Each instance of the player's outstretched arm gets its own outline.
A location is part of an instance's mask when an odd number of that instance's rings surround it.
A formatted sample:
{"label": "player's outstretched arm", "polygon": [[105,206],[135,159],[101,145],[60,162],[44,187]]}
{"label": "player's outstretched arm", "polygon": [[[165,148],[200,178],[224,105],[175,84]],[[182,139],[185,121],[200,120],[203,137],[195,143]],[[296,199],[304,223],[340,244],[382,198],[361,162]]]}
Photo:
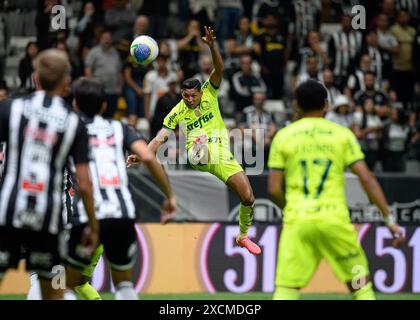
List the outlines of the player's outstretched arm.
{"label": "player's outstretched arm", "polygon": [[271,200],[278,206],[283,210],[286,204],[286,203],[284,191],[284,172],[281,170],[271,170],[268,177],[268,193]]}
{"label": "player's outstretched arm", "polygon": [[89,229],[85,229],[85,232],[83,236],[82,243],[90,252],[86,253],[88,254],[92,253],[96,248],[98,244],[99,234],[99,225],[97,220],[95,216],[94,201],[93,196],[93,189],[92,182],[90,176],[88,163],[81,163],[75,165],[78,188],[88,217],[88,223]]}
{"label": "player's outstretched arm", "polygon": [[168,138],[172,131],[168,129],[164,128],[162,128],[158,133],[154,139],[149,143],[148,147],[155,155],[157,152],[157,151],[161,145],[165,143],[168,139]]}
{"label": "player's outstretched arm", "polygon": [[352,172],[357,175],[363,187],[369,198],[379,209],[384,217],[385,223],[394,236],[393,246],[400,247],[403,243],[405,239],[401,229],[397,223],[394,220],[391,214],[390,214],[386,199],[383,192],[381,187],[378,182],[375,176],[371,173],[366,164],[365,161],[359,161],[354,164],[351,167]]}
{"label": "player's outstretched arm", "polygon": [[210,49],[211,54],[214,68],[210,76],[210,81],[214,86],[219,87],[221,82],[224,69],[224,65],[223,60],[219,51],[216,44],[216,38],[214,35],[214,30],[209,27],[204,27],[205,31],[205,36],[201,38],[207,44]]}
{"label": "player's outstretched arm", "polygon": [[[167,141],[169,136],[171,132],[171,130],[164,128],[162,128],[158,133],[154,139],[149,143],[148,148],[150,150],[155,154],[156,154],[159,147]],[[141,159],[137,155],[133,154],[128,156],[127,161],[127,167],[131,167],[132,165],[136,165],[140,163]]]}
{"label": "player's outstretched arm", "polygon": [[172,219],[175,215],[177,205],[175,196],[171,189],[168,178],[159,162],[157,161],[155,153],[149,148],[145,142],[141,140],[137,140],[131,144],[131,150],[140,160],[148,169],[152,175],[157,181],[166,197],[166,199],[162,207],[161,214],[161,221],[164,223]]}

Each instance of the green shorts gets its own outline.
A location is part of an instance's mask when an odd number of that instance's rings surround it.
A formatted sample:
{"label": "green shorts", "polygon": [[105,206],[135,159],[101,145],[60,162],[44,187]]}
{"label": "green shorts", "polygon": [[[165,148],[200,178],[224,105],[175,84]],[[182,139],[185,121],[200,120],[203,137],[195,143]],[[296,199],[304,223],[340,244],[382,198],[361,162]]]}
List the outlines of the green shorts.
{"label": "green shorts", "polygon": [[239,172],[243,172],[243,169],[235,159],[231,152],[227,148],[222,146],[218,143],[208,143],[209,149],[210,159],[208,164],[196,165],[191,164],[191,168],[201,171],[210,173],[214,175],[222,181],[226,183],[229,178],[235,174]]}
{"label": "green shorts", "polygon": [[103,246],[101,243],[96,249],[93,254],[92,257],[91,262],[88,266],[84,268],[82,273],[84,277],[91,278],[98,263],[102,255],[103,251]]}
{"label": "green shorts", "polygon": [[290,287],[295,288],[304,288],[309,282],[316,270],[322,258],[325,258],[333,270],[338,279],[344,283],[350,282],[369,275],[368,263],[364,252],[357,239],[357,234],[353,226],[349,223],[339,222],[301,222],[288,224],[284,225],[281,235],[279,246],[276,275],[276,286]]}

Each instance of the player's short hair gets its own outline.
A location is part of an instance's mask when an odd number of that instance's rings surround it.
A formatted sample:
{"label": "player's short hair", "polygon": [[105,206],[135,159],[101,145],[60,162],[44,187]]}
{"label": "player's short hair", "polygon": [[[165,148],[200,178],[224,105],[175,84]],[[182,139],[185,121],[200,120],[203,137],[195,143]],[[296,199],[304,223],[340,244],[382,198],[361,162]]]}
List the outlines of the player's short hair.
{"label": "player's short hair", "polygon": [[201,88],[201,83],[198,79],[192,78],[188,78],[182,82],[181,88],[182,90],[187,89],[198,89],[200,92]]}
{"label": "player's short hair", "polygon": [[102,82],[94,78],[81,77],[76,80],[73,84],[72,89],[74,98],[80,111],[88,117],[91,118],[100,113],[102,106],[105,101],[105,93],[104,86]]}
{"label": "player's short hair", "polygon": [[42,89],[49,91],[56,89],[61,85],[64,80],[70,73],[70,64],[69,59],[66,53],[60,50],[56,49],[49,49],[42,52],[35,58],[34,65],[35,72],[38,74],[40,85]]}
{"label": "player's short hair", "polygon": [[298,104],[300,108],[303,112],[315,111],[324,109],[328,96],[327,91],[323,84],[315,80],[310,80],[306,81],[299,85],[296,90],[296,97]]}

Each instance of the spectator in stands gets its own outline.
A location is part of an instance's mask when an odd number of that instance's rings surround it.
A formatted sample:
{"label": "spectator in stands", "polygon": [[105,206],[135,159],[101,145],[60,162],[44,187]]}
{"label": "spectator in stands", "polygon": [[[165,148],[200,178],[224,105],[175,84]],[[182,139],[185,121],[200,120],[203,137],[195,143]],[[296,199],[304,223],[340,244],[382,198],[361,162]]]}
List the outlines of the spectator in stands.
{"label": "spectator in stands", "polygon": [[113,40],[117,43],[125,36],[131,31],[134,22],[136,17],[135,12],[127,8],[128,0],[114,0],[114,7],[105,12],[104,22],[108,30],[112,32]]}
{"label": "spectator in stands", "polygon": [[343,126],[349,128],[353,127],[353,118],[350,109],[349,101],[348,97],[344,95],[339,95],[334,101],[333,110],[327,113],[326,115],[326,119]]}
{"label": "spectator in stands", "polygon": [[127,111],[126,109],[127,120],[128,124],[135,128],[139,117],[144,117],[144,101],[143,82],[146,74],[150,69],[150,68],[136,62],[132,56],[129,54],[125,61],[123,69],[124,85],[124,96],[126,101]]}
{"label": "spectator in stands", "polygon": [[378,16],[382,14],[386,16],[390,25],[393,25],[396,21],[397,17],[396,13],[395,0],[382,0],[381,9],[380,14],[376,16],[375,16],[369,24],[369,28],[374,30],[377,26],[378,22]]}
{"label": "spectator in stands", "polygon": [[241,0],[217,0],[218,5],[216,9],[217,11],[217,18],[216,23],[217,37],[218,43],[220,48],[224,51],[224,41],[233,33],[237,26],[241,15],[243,11],[243,6]]}
{"label": "spectator in stands", "polygon": [[150,137],[156,137],[157,133],[162,127],[163,120],[172,109],[179,101],[181,97],[178,91],[178,81],[177,77],[172,75],[167,80],[168,91],[164,95],[158,99],[151,123],[151,133]]}
{"label": "spectator in stands", "polygon": [[95,41],[95,30],[103,23],[101,17],[97,11],[94,5],[91,1],[86,2],[80,15],[79,19],[75,28],[76,33],[79,38],[79,54],[82,60],[86,58],[88,51],[97,44]]}
{"label": "spectator in stands", "polygon": [[199,54],[207,49],[204,43],[201,38],[200,25],[198,20],[189,20],[187,27],[187,32],[186,36],[178,40],[177,43],[178,52],[181,69],[183,70],[185,78],[189,78],[196,74],[199,70],[198,62]]}
{"label": "spectator in stands", "polygon": [[259,92],[266,92],[266,86],[264,82],[260,76],[253,73],[252,68],[252,64],[253,60],[251,54],[242,54],[240,58],[240,70],[233,75],[232,80],[233,90],[233,94],[235,101],[236,112],[240,113],[247,106],[251,105],[253,100],[253,93],[258,91]]}
{"label": "spectator in stands", "polygon": [[409,13],[405,10],[400,10],[398,13],[397,23],[391,27],[391,32],[396,38],[399,44],[399,52],[393,55],[394,73],[392,79],[392,86],[398,95],[398,99],[403,103],[407,111],[408,107],[408,104],[411,100],[413,96],[414,86],[414,67],[412,59],[412,54],[414,38],[416,34],[416,30],[408,24],[410,19]]}
{"label": "spectator in stands", "polygon": [[[199,80],[202,84],[210,78],[211,73],[213,69],[213,65],[211,56],[207,54],[201,54],[199,58],[199,64],[200,72],[194,75],[193,77]],[[223,78],[218,90],[218,98],[221,111],[225,114],[225,109],[229,103],[230,84],[227,80]]]}
{"label": "spectator in stands", "polygon": [[293,82],[292,89],[293,93],[297,87],[298,86],[302,83],[310,79],[318,80],[318,81],[322,82],[323,80],[323,75],[321,69],[319,69],[319,65],[317,56],[316,55],[312,55],[307,57],[306,66],[307,69],[303,72],[297,75]]}
{"label": "spectator in stands", "polygon": [[255,1],[252,11],[252,21],[251,28],[254,34],[258,35],[264,32],[264,19],[268,14],[275,16],[280,24],[279,29],[283,31],[283,35],[285,36],[288,30],[288,26],[293,22],[293,16],[289,13],[293,10],[291,1],[273,0],[262,0],[258,1]]}
{"label": "spectator in stands", "polygon": [[365,100],[372,99],[374,103],[374,107],[376,112],[380,117],[384,119],[389,116],[389,98],[387,94],[381,90],[376,90],[375,87],[376,78],[374,73],[370,71],[364,73],[364,77],[365,89],[360,91],[356,92],[353,98],[355,106],[360,108],[365,104]]}
{"label": "spectator in stands", "polygon": [[[253,105],[246,107],[243,111],[240,123],[240,127],[242,131],[245,129],[252,129],[252,141],[244,142],[244,149],[252,147],[252,154],[257,154],[254,152],[264,152],[265,165],[268,158],[268,153],[271,142],[276,132],[276,127],[273,116],[264,110],[264,105],[267,97],[264,91],[257,91],[253,93]],[[257,129],[264,129],[264,139],[261,141],[257,141]],[[248,137],[244,134],[244,138]]]}
{"label": "spectator in stands", "polygon": [[[345,14],[350,14],[354,6],[362,4],[366,8],[367,18],[369,21],[369,14],[373,11],[371,7],[369,7],[370,1],[358,0],[324,0],[320,2],[322,2],[321,23],[339,23],[341,18],[342,14],[347,13]],[[371,4],[376,8],[376,3]]]}
{"label": "spectator in stands", "polygon": [[327,54],[325,44],[321,41],[320,37],[319,32],[315,31],[310,31],[307,36],[307,41],[305,46],[299,50],[296,64],[295,75],[306,72],[307,68],[306,64],[308,56],[316,56],[318,59],[318,69],[321,70],[328,66],[330,62],[330,60]]}
{"label": "spectator in stands", "polygon": [[293,0],[291,7],[291,12],[289,12],[292,18],[291,24],[289,26],[289,32],[290,30],[294,39],[295,39],[294,44],[296,45],[296,49],[299,50],[305,45],[305,40],[308,34],[312,30],[318,30],[320,25],[321,1],[319,0]]}
{"label": "spectator in stands", "polygon": [[149,35],[157,39],[167,38],[168,34],[168,28],[169,6],[170,1],[166,0],[149,0],[145,2],[144,0],[139,12],[143,15],[148,17],[150,21],[150,25],[149,30],[150,31]]}
{"label": "spectator in stands", "polygon": [[409,139],[410,130],[406,120],[404,109],[393,108],[391,114],[391,122],[385,125],[383,131],[383,138],[384,152],[382,162],[384,172],[405,172],[406,164],[405,158]]}
{"label": "spectator in stands", "polygon": [[43,5],[39,7],[36,17],[35,21],[37,30],[37,42],[40,51],[50,48],[59,40],[62,40],[67,38],[69,30],[67,28],[69,25],[67,17],[65,23],[65,28],[53,28],[51,21],[53,16],[52,11],[53,7],[62,3],[58,0],[44,0]]}
{"label": "spectator in stands", "polygon": [[176,50],[174,50],[174,54],[171,47],[167,41],[161,41],[159,44],[159,53],[169,58],[167,64],[169,71],[177,73],[178,77],[180,80],[184,79],[184,75],[183,71],[180,67],[179,63],[177,61],[177,54]]}
{"label": "spectator in stands", "polygon": [[326,68],[323,72],[323,83],[327,90],[328,94],[328,98],[329,104],[331,107],[335,105],[335,100],[338,96],[342,95],[342,93],[339,89],[334,86],[334,76],[331,70]]}
{"label": "spectator in stands", "polygon": [[258,57],[261,65],[261,75],[267,87],[267,96],[271,99],[281,99],[283,96],[284,76],[285,66],[287,60],[286,45],[286,41],[285,37],[279,28],[278,18],[271,14],[265,16],[263,21],[266,31],[255,38],[254,50]]}
{"label": "spectator in stands", "polygon": [[365,154],[365,159],[369,169],[373,171],[376,163],[379,159],[380,142],[381,136],[382,126],[380,118],[376,115],[375,110],[375,106],[373,98],[368,98],[364,100],[362,107],[362,111],[358,111],[353,114],[354,125],[353,129],[356,136],[359,140],[362,149]]}
{"label": "spectator in stands", "polygon": [[336,83],[335,84],[338,89],[343,90],[348,76],[354,71],[354,67],[356,64],[357,58],[360,53],[362,46],[362,33],[358,30],[352,30],[352,17],[348,14],[343,14],[341,18],[341,24],[342,30],[333,34],[329,42],[328,49],[328,54],[331,60],[331,69],[333,72]]}
{"label": "spectator in stands", "polygon": [[106,118],[113,118],[114,115],[117,109],[118,98],[122,91],[123,79],[121,71],[122,65],[119,54],[112,44],[112,34],[108,31],[104,31],[101,36],[99,44],[90,50],[87,56],[85,64],[85,75],[89,77],[90,76],[96,77],[104,83],[107,105],[107,109],[103,116]]}
{"label": "spectator in stands", "polygon": [[395,6],[398,11],[402,9],[404,9],[408,12],[410,12],[410,24],[414,27],[420,23],[420,1],[418,0],[395,0]]}
{"label": "spectator in stands", "polygon": [[53,47],[63,51],[66,53],[69,59],[71,65],[70,76],[71,74],[71,79],[74,80],[81,76],[82,76],[83,72],[81,70],[81,64],[76,55],[71,54],[69,49],[65,40],[59,40],[55,43],[54,43]]}
{"label": "spectator in stands", "polygon": [[217,5],[216,1],[200,0],[188,0],[189,4],[189,10],[191,14],[193,19],[198,21],[200,26],[213,26],[214,24],[216,9]]}
{"label": "spectator in stands", "polygon": [[376,31],[378,39],[377,39],[379,47],[383,50],[387,51],[390,54],[397,54],[399,49],[398,48],[398,42],[394,35],[391,33],[388,18],[388,16],[384,14],[379,14],[377,20],[377,27]]}
{"label": "spectator in stands", "polygon": [[250,21],[248,17],[242,16],[239,20],[239,25],[238,29],[234,31],[231,35],[229,35],[226,41],[226,52],[229,57],[228,67],[232,70],[239,68],[239,56],[246,53],[251,54],[253,53],[253,36],[250,29]]}
{"label": "spectator in stands", "polygon": [[37,43],[30,41],[26,46],[25,52],[25,56],[20,60],[19,65],[18,72],[20,80],[20,88],[24,89],[27,93],[35,91],[36,87],[32,76],[33,70],[33,62],[39,51]]}
{"label": "spectator in stands", "polygon": [[371,57],[367,54],[365,54],[360,57],[359,67],[349,76],[344,92],[349,98],[353,97],[355,93],[361,90],[366,90],[365,81],[365,73],[370,72],[374,73],[375,75],[375,82],[374,86],[376,90],[380,89],[380,85],[377,80],[376,76],[373,69],[374,69]]}
{"label": "spectator in stands", "polygon": [[368,31],[365,38],[366,40],[362,48],[362,54],[366,54],[370,57],[372,62],[371,67],[371,71],[375,72],[377,82],[381,88],[389,88],[389,80],[391,77],[393,71],[392,58],[391,54],[387,51],[380,48],[378,42],[378,38],[377,33],[373,30]]}
{"label": "spectator in stands", "polygon": [[144,97],[144,107],[145,117],[150,123],[153,117],[155,109],[158,99],[164,95],[168,90],[168,81],[173,78],[177,78],[177,74],[169,70],[167,65],[168,57],[164,55],[159,54],[154,64],[154,69],[149,71],[145,76],[144,81],[144,87],[143,91]]}

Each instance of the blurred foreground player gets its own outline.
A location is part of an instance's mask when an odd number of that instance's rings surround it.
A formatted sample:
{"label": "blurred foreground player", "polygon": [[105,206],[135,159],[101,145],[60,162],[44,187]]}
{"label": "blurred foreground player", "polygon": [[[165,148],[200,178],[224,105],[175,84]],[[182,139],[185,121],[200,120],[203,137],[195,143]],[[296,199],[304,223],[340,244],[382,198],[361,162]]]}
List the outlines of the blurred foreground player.
{"label": "blurred foreground player", "polygon": [[369,276],[368,263],[364,252],[357,239],[357,234],[351,222],[345,196],[345,169],[349,168],[357,175],[364,189],[374,204],[378,206],[390,231],[394,236],[393,246],[399,247],[404,241],[402,231],[391,216],[382,190],[376,179],[368,169],[362,152],[353,133],[348,129],[323,118],[327,105],[327,92],[324,86],[315,80],[310,80],[300,85],[296,90],[297,102],[302,118],[279,131],[275,136],[270,152],[268,165],[271,170],[269,174],[268,191],[272,200],[283,210],[283,228],[279,245],[275,290],[273,300],[291,300],[299,298],[299,290],[307,286],[322,258],[326,258],[339,280],[346,284],[355,300],[375,299]]}
{"label": "blurred foreground player", "polygon": [[[103,246],[104,245],[100,244],[95,250],[91,258],[91,263],[87,267],[83,269],[82,274],[81,284],[74,288],[77,294],[86,300],[103,300],[99,294],[90,284],[91,279],[93,275],[95,269],[102,255],[103,251]],[[63,213],[65,221],[65,228],[69,231],[71,228],[71,222],[73,214],[73,207],[75,191],[74,190],[74,184],[73,182],[74,178],[69,168],[65,170],[64,178],[65,182],[64,186],[63,201],[64,210]]]}
{"label": "blurred foreground player", "polygon": [[[241,201],[239,217],[239,234],[236,241],[239,246],[244,247],[251,253],[256,255],[261,253],[261,248],[247,237],[248,230],[253,221],[254,197],[250,183],[242,168],[234,158],[229,149],[229,140],[227,130],[220,112],[217,95],[224,68],[223,62],[215,42],[214,31],[210,28],[205,27],[205,36],[202,40],[210,47],[214,68],[209,79],[201,86],[200,80],[189,78],[182,83],[182,99],[170,112],[164,120],[163,127],[149,144],[149,149],[156,153],[161,145],[165,143],[179,124],[187,136],[187,146],[189,162],[194,169],[210,173],[214,175],[226,184],[237,194]],[[135,156],[128,157],[129,166],[139,160]]]}
{"label": "blurred foreground player", "polygon": [[[94,188],[96,215],[100,225],[100,241],[103,245],[104,250],[111,269],[113,282],[116,288],[115,299],[120,300],[136,300],[137,296],[131,278],[137,250],[137,238],[135,230],[135,208],[128,186],[128,178],[126,170],[124,151],[128,150],[138,156],[158,182],[166,198],[162,207],[162,218],[163,222],[173,217],[176,209],[176,199],[172,192],[166,175],[156,158],[155,154],[148,149],[147,145],[132,128],[125,125],[118,121],[104,119],[101,115],[106,111],[105,93],[103,86],[98,80],[87,78],[80,78],[73,84],[73,108],[81,113],[86,123],[89,139],[90,162],[89,166]],[[91,257],[85,254],[81,241],[87,218],[80,201],[77,182],[75,186],[75,193],[72,216],[70,222],[72,226],[70,234],[66,273],[69,291],[65,298],[75,299],[75,295],[70,291],[87,280],[83,277],[83,269],[87,268],[92,262]]]}
{"label": "blurred foreground player", "polygon": [[61,236],[63,228],[62,209],[62,188],[64,168],[69,158],[73,158],[80,189],[80,193],[87,213],[87,226],[84,231],[82,241],[88,253],[98,246],[98,224],[95,218],[92,185],[89,174],[88,157],[88,138],[85,126],[77,114],[70,110],[60,96],[68,88],[70,79],[69,75],[70,65],[67,57],[63,52],[54,49],[45,51],[38,56],[35,62],[35,80],[40,90],[24,98],[15,99],[0,107],[0,141],[7,141],[8,151],[0,193],[0,276],[1,280],[8,268],[16,268],[22,255],[26,260],[26,269],[37,273],[40,278],[42,299],[61,299],[64,291],[52,287],[53,267],[60,264],[62,256],[60,249],[64,240]]}
{"label": "blurred foreground player", "polygon": [[[92,256],[90,265],[85,268],[82,273],[83,277],[81,281],[81,285],[75,287],[76,293],[84,299],[87,300],[102,300],[102,299],[98,292],[90,284],[91,278],[103,252],[103,246],[101,243],[95,250]],[[64,172],[64,179],[62,199],[63,203],[63,214],[64,228],[67,230],[71,229],[70,221],[73,213],[72,205],[73,206],[74,191],[73,186],[73,179],[70,169],[66,168]],[[35,272],[30,272],[30,287],[26,299],[29,300],[42,300],[38,274]]]}

